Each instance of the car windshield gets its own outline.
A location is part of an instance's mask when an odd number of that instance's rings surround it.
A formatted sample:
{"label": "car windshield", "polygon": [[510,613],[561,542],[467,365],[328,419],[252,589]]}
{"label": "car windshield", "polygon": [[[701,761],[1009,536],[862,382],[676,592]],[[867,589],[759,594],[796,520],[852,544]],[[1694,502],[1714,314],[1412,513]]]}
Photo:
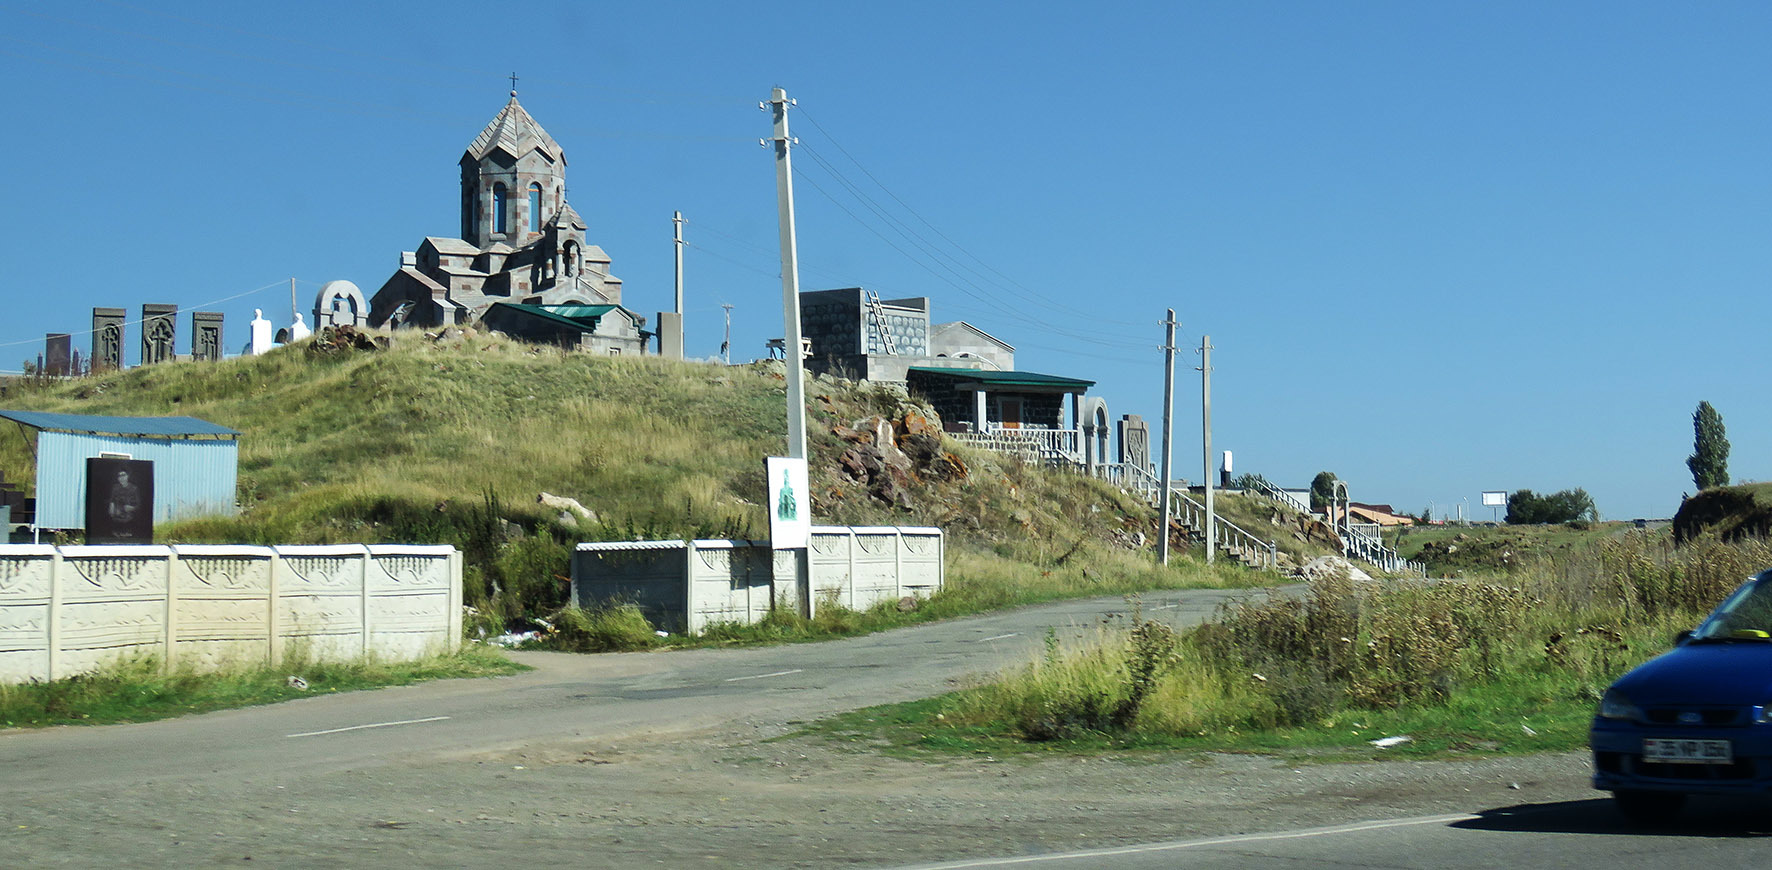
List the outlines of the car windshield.
{"label": "car windshield", "polygon": [[1772,578],[1757,578],[1744,584],[1715,609],[1692,635],[1697,640],[1772,640]]}

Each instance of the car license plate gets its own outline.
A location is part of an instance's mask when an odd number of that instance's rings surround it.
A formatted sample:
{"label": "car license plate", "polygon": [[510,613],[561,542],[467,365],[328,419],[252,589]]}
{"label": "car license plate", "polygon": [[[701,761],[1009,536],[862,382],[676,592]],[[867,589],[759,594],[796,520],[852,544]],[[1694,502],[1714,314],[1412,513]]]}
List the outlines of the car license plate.
{"label": "car license plate", "polygon": [[1663,763],[1712,764],[1729,764],[1733,762],[1731,742],[1727,740],[1697,739],[1645,738],[1643,742],[1643,756],[1645,761]]}

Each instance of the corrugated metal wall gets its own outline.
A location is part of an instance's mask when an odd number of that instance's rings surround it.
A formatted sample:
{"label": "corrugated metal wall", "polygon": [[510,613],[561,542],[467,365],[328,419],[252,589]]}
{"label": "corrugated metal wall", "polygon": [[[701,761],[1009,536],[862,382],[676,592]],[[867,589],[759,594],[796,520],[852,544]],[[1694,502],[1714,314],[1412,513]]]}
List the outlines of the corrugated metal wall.
{"label": "corrugated metal wall", "polygon": [[158,523],[202,514],[236,514],[237,440],[207,440],[154,439],[39,431],[37,437],[36,522],[40,528],[63,529],[85,528],[86,459],[107,452],[129,454],[132,458],[154,461],[154,521]]}

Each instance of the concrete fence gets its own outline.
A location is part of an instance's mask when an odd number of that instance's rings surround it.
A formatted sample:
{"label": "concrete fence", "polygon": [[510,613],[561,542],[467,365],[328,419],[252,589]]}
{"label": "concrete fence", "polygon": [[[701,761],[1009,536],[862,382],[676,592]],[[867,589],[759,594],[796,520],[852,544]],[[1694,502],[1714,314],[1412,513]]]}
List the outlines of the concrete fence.
{"label": "concrete fence", "polygon": [[819,605],[833,604],[860,611],[908,596],[925,598],[941,588],[945,578],[943,534],[938,528],[813,526],[807,558],[810,579],[801,573],[786,552],[776,553],[766,541],[716,540],[580,543],[572,561],[573,603],[587,609],[621,602],[637,605],[653,624],[670,631],[697,633],[716,623],[755,623],[777,607],[811,616]]}
{"label": "concrete fence", "polygon": [[457,648],[462,628],[462,572],[460,552],[449,546],[327,545],[317,546],[90,546],[0,545],[0,683],[57,679],[98,667],[123,655],[154,654],[168,662],[208,667],[281,661],[288,654],[335,661],[367,656],[398,661]]}

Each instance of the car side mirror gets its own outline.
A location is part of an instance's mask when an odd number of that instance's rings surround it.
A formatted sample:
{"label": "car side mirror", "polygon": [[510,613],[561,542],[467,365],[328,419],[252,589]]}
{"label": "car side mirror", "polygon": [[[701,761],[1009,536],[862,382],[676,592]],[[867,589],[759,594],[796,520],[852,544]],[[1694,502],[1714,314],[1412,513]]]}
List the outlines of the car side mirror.
{"label": "car side mirror", "polygon": [[1685,644],[1693,638],[1694,633],[1691,629],[1679,631],[1673,638],[1673,645],[1677,647]]}

